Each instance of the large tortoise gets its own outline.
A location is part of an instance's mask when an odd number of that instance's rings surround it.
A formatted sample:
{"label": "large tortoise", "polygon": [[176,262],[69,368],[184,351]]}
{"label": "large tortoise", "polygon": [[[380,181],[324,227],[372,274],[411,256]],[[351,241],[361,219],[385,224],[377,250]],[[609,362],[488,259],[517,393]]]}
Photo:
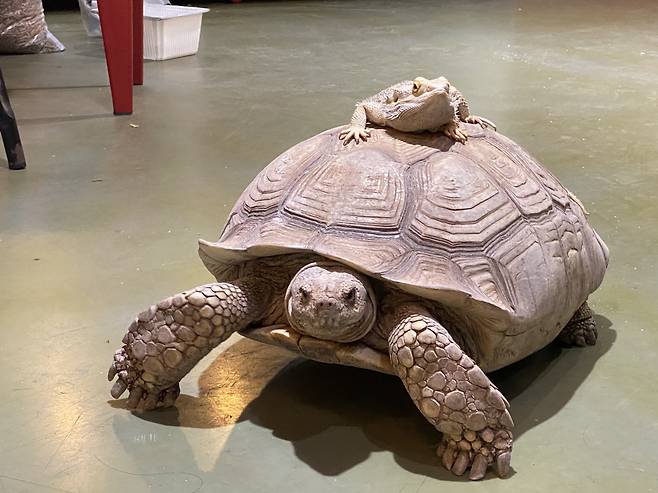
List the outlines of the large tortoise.
{"label": "large tortoise", "polygon": [[465,124],[470,139],[463,145],[438,134],[407,134],[373,127],[369,141],[344,147],[338,138],[340,128],[329,130],[291,148],[266,167],[240,196],[217,243],[200,241],[200,257],[219,282],[197,287],[166,299],[140,314],[130,327],[110,369],[109,380],[119,375],[111,393],[116,399],[129,388],[128,408],[148,409],[172,405],[179,393],[178,381],[206,354],[235,331],[260,341],[280,345],[315,360],[361,367],[398,375],[421,413],[444,435],[438,452],[444,466],[460,476],[470,467],[470,479],[481,479],[491,463],[502,477],[509,473],[513,425],[508,402],[485,373],[515,362],[558,338],[575,345],[595,344],[596,330],[586,299],[601,283],[607,264],[608,249],[586,220],[582,206],[553,176],[516,144],[492,130]]}

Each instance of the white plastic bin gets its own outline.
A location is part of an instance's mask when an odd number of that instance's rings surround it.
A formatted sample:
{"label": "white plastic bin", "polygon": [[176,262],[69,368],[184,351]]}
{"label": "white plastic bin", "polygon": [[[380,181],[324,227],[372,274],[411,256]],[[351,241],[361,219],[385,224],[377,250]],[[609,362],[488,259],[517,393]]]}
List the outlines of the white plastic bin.
{"label": "white plastic bin", "polygon": [[210,10],[203,8],[166,5],[144,4],[144,58],[151,60],[163,60],[196,54],[198,50],[202,19],[202,14]]}

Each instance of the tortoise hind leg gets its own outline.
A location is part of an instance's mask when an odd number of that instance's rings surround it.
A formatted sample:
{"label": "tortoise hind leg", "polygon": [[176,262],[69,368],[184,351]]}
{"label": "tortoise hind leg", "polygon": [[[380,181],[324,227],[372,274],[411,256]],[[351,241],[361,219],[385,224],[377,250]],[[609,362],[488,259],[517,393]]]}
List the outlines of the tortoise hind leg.
{"label": "tortoise hind leg", "polygon": [[483,478],[489,465],[495,462],[499,475],[504,478],[509,472],[513,436],[510,430],[514,425],[508,410],[509,404],[480,368],[464,353],[445,328],[421,309],[416,311],[411,307],[400,317],[389,337],[389,343],[391,362],[417,407],[430,423],[443,433],[443,440],[437,452],[445,468],[460,476],[470,467],[470,479],[477,480]]}
{"label": "tortoise hind leg", "polygon": [[566,345],[584,347],[588,345],[595,345],[598,335],[592,311],[586,301],[576,312],[562,331],[558,336],[559,341]]}

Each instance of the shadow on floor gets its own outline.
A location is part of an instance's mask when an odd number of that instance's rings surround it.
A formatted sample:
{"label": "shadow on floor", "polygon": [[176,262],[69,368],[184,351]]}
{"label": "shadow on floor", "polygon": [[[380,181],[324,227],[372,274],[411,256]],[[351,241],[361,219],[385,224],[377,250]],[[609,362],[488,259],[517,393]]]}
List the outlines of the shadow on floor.
{"label": "shadow on floor", "polygon": [[77,85],[55,86],[51,86],[15,87],[11,89],[11,93],[18,93],[24,91],[47,91],[54,90],[58,91],[65,90],[73,90],[96,89],[104,89],[109,87],[109,84],[96,85]]}
{"label": "shadow on floor", "polygon": [[81,115],[67,115],[47,117],[25,118],[21,119],[21,124],[52,124],[72,122],[78,121],[93,120],[108,118],[115,118],[114,113],[108,112],[109,113]]}
{"label": "shadow on floor", "polygon": [[[372,452],[383,450],[390,451],[402,467],[412,472],[444,480],[459,480],[440,467],[435,452],[440,436],[416,409],[398,378],[364,370],[318,363],[297,358],[286,351],[245,339],[235,344],[212,363],[199,379],[200,394],[198,398],[182,395],[175,408],[138,415],[143,419],[171,426],[202,428],[218,427],[247,420],[272,431],[274,436],[292,443],[298,458],[320,473],[329,476],[337,475],[366,460]],[[596,347],[565,349],[554,343],[518,363],[491,374],[492,379],[510,401],[517,442],[526,431],[558,414],[586,379],[597,362],[614,344],[616,336],[609,319],[596,315],[599,337]],[[241,440],[241,430],[239,426],[232,431],[227,443]]]}

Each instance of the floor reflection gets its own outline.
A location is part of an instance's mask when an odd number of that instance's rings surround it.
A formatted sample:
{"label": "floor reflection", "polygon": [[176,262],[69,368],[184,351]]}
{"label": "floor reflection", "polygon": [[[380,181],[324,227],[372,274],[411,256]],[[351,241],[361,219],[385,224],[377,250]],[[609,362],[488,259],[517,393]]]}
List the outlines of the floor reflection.
{"label": "floor reflection", "polygon": [[[138,415],[143,419],[173,426],[200,428],[221,427],[246,420],[271,430],[274,436],[292,443],[297,457],[317,471],[328,476],[337,475],[366,460],[372,452],[383,450],[393,453],[398,463],[407,470],[433,477],[450,480],[456,479],[439,467],[434,452],[440,436],[417,411],[397,378],[359,369],[323,364],[300,359],[284,350],[244,339],[232,346],[211,364],[199,379],[200,397],[181,396],[176,408]],[[613,346],[616,336],[609,320],[597,315],[599,338],[596,346],[587,348],[563,348],[554,343],[518,363],[492,374],[492,378],[511,402],[517,443],[526,431],[558,414],[588,376],[598,360]],[[243,439],[240,426],[234,428],[226,442]]]}

